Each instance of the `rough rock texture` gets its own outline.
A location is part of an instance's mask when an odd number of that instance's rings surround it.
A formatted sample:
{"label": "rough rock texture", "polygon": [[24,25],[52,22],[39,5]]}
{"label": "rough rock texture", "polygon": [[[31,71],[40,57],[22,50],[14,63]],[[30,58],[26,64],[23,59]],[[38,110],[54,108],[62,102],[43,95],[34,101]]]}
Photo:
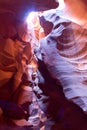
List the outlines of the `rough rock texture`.
{"label": "rough rock texture", "polygon": [[62,18],[51,12],[51,14],[47,14],[46,19],[48,18],[48,20],[52,19],[54,25],[52,31],[48,36],[41,40],[41,51],[43,59],[43,60],[48,67],[48,69],[50,72],[53,78],[60,80],[61,83],[63,87],[63,91],[67,99],[71,100],[77,104],[82,108],[84,112],[87,110],[86,95],[87,95],[86,80],[87,75],[86,73],[87,69],[86,54],[87,56],[86,41],[87,41],[86,39],[87,29],[85,29],[78,25],[72,22]]}
{"label": "rough rock texture", "polygon": [[[27,1],[21,0],[21,1],[1,0],[0,3],[0,76],[1,74],[0,81],[0,90],[1,88],[0,95],[0,106],[3,110],[3,118],[0,114],[0,128],[1,130],[12,129],[20,130],[29,129],[33,129],[28,126],[28,129],[25,125],[25,127],[19,127],[14,124],[10,119],[11,118],[12,119],[16,118],[17,120],[23,118],[24,118],[28,119],[29,115],[29,113],[27,118],[26,116],[27,114],[26,113],[23,105],[20,106],[20,103],[18,106],[18,97],[17,95],[15,96],[15,92],[17,92],[16,95],[18,92],[15,90],[21,91],[16,88],[20,88],[21,90],[21,81],[24,85],[25,83],[26,82],[22,82],[22,77],[25,70],[26,65],[30,62],[32,56],[32,52],[29,43],[27,43],[26,38],[26,26],[27,28],[25,21],[27,15],[32,11],[41,11],[53,8],[55,8],[59,5],[58,4],[57,2],[53,0],[44,2],[42,0],[32,1]],[[30,103],[28,100],[28,108]],[[23,62],[22,64],[22,60],[24,60]],[[28,121],[27,124],[29,125]],[[23,65],[24,63],[24,67]]]}
{"label": "rough rock texture", "polygon": [[[48,119],[45,125],[45,129],[48,130],[74,130],[78,129],[85,130],[87,129],[87,117],[83,112],[82,110],[87,111],[86,100],[87,91],[86,88],[87,83],[86,76],[87,78],[86,69],[86,56],[87,52],[86,47],[86,38],[87,30],[85,30],[79,26],[74,24],[69,21],[59,17],[54,14],[49,15],[45,16],[46,20],[52,22],[50,31],[51,33],[46,38],[41,41],[41,52],[43,60],[43,61],[38,60],[39,68],[40,71],[43,77],[45,82],[41,83],[39,83],[40,88],[43,90],[43,94],[49,97],[49,99],[45,100],[43,100],[43,104],[50,103],[45,111],[48,117]],[[19,28],[20,28],[29,12],[32,11],[40,11],[47,10],[52,8],[56,8],[58,5],[57,1],[51,0],[45,0],[47,1],[39,0],[25,0],[0,0],[0,65],[0,69],[4,68],[1,72],[2,77],[0,77],[1,82],[0,83],[1,87],[6,83],[8,83],[8,85],[9,91],[12,92],[11,87],[13,85],[13,81],[12,80],[12,84],[8,82],[9,79],[13,77],[16,72],[19,72],[15,77],[19,78],[19,82],[15,82],[19,84],[15,85],[19,85],[21,77],[22,72],[20,63],[21,59],[21,55],[26,42],[24,37],[21,37],[26,35],[26,24],[25,24],[22,36],[18,34],[20,34]],[[32,130],[30,127],[19,127],[12,123],[8,118],[0,117],[0,130],[5,130],[9,129],[18,130],[28,130],[26,129]],[[80,100],[73,100],[73,97],[75,97],[78,96]],[[29,48],[29,50],[26,55],[27,55],[27,59],[28,58],[30,54],[28,52],[32,53],[31,52]],[[8,93],[7,89],[4,90],[0,91],[0,92],[4,91],[6,97],[6,93]],[[74,104],[66,99],[66,97],[70,100],[77,104]],[[45,28],[46,34],[48,34],[48,30],[46,30],[47,25]],[[7,73],[3,73],[4,70],[8,72]],[[37,127],[36,130],[40,130],[40,126],[38,129]],[[73,40],[75,37],[73,36],[76,36],[75,41]],[[83,60],[84,64],[80,62]],[[5,77],[4,83],[3,81],[4,76]],[[75,27],[75,30],[71,29]],[[74,32],[72,38],[72,32]],[[5,47],[4,49],[4,45],[8,45]],[[1,96],[4,97],[3,93]],[[27,48],[26,46],[25,53]],[[77,63],[81,63],[80,65]],[[7,84],[4,86],[6,87],[7,85]],[[9,100],[9,96],[8,94],[8,98]],[[81,105],[81,101],[83,101],[82,103]],[[51,31],[52,28],[52,33]],[[78,34],[80,33],[81,35]],[[66,44],[69,43],[71,44]],[[85,96],[84,98],[82,97]],[[81,110],[80,107],[82,108]],[[50,122],[48,121],[51,120]]]}
{"label": "rough rock texture", "polygon": [[[56,107],[59,113],[54,114],[54,113],[52,113],[54,111],[54,105],[53,107],[53,111],[50,112],[56,116],[57,118],[58,124],[54,125],[55,126],[51,128],[54,130],[57,130],[58,128],[61,130],[67,129],[72,130],[77,129],[77,126],[79,129],[83,129],[85,130],[87,126],[86,125],[87,116],[83,114],[87,111],[87,87],[86,89],[87,83],[87,73],[86,75],[87,69],[87,64],[86,59],[87,51],[86,47],[87,41],[86,37],[87,31],[87,29],[82,28],[81,26],[61,17],[59,11],[59,15],[51,12],[45,15],[46,20],[48,20],[53,22],[53,28],[51,33],[46,37],[40,41],[41,45],[41,50],[42,58],[44,62],[46,67],[50,74],[52,78],[54,78],[58,84],[58,87],[60,88],[59,86],[62,85],[63,91],[62,91],[59,92],[60,94],[58,94],[58,93],[55,86],[54,90],[56,90],[55,94],[56,96],[56,91],[59,96],[61,93],[61,97],[60,95],[58,99],[58,97],[53,96],[53,104],[55,104],[55,109]],[[49,91],[48,94],[52,94],[50,93],[54,91],[52,90],[51,92],[52,83],[50,78],[51,85],[48,85],[48,82],[46,82],[47,86],[46,88],[47,90],[49,86]],[[61,106],[63,107],[59,110],[58,110],[59,106]],[[48,80],[48,72],[45,76],[46,76]],[[61,105],[58,106],[56,105],[60,103],[61,101]],[[63,96],[61,92],[62,92],[64,93],[65,94]],[[52,106],[50,106],[51,111],[52,109]],[[74,119],[78,120],[77,123]],[[59,114],[61,118],[60,120],[59,117]],[[64,96],[65,95],[66,98],[64,98]],[[44,71],[43,73],[46,71],[42,70]],[[69,109],[70,111],[67,110]],[[61,115],[64,114],[63,116]],[[67,117],[65,116],[68,115]],[[59,83],[60,80],[60,84]],[[56,99],[56,103],[55,101]],[[62,102],[63,100],[63,104]],[[63,117],[64,115],[64,119]]]}

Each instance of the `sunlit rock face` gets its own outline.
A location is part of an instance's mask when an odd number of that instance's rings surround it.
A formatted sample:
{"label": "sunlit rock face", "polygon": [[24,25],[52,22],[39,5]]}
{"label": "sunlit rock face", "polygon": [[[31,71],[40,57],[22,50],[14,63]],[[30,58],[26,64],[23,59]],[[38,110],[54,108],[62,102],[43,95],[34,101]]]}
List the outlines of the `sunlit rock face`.
{"label": "sunlit rock face", "polygon": [[[6,116],[9,118],[13,119],[14,117],[22,119],[26,119],[30,116],[28,112],[26,113],[23,108],[22,114],[21,111],[20,106],[23,107],[21,103],[20,102],[24,103],[26,102],[24,98],[23,97],[23,101],[21,96],[22,96],[21,92],[18,92],[18,95],[15,94],[16,91],[22,87],[24,87],[23,92],[26,91],[29,93],[28,89],[25,88],[25,86],[29,86],[30,85],[28,81],[29,81],[31,77],[29,77],[29,72],[32,74],[31,70],[34,69],[35,72],[37,68],[37,62],[33,54],[32,53],[32,47],[29,42],[31,42],[29,38],[32,38],[33,40],[32,31],[30,36],[30,33],[28,38],[27,26],[26,23],[26,17],[30,11],[40,11],[47,10],[52,8],[56,8],[58,5],[58,3],[54,0],[43,1],[41,0],[32,0],[34,1],[28,0],[19,0],[13,1],[15,0],[1,0],[0,3],[0,76],[1,74],[0,81],[0,100],[3,100],[0,103],[0,107],[3,109],[1,105],[1,104],[5,106],[4,111],[4,116]],[[28,101],[28,106],[30,105],[29,98]],[[7,104],[7,106],[3,101],[4,100],[5,100]],[[26,122],[29,124],[23,124],[26,125],[30,125],[28,121]],[[10,101],[11,103],[10,105],[7,101]],[[28,64],[32,66],[29,68]],[[32,108],[32,110],[34,106],[35,108],[35,104],[34,104]],[[20,84],[24,85],[20,87]],[[19,104],[19,107],[15,107],[18,106]],[[36,100],[32,99],[33,100],[35,101]],[[18,116],[15,115],[18,114]],[[16,104],[13,103],[15,102]],[[13,111],[16,110],[18,111]],[[23,113],[23,117],[22,115]],[[26,117],[27,114],[27,118]]]}
{"label": "sunlit rock face", "polygon": [[[56,8],[58,5],[58,3],[56,1],[52,0],[43,2],[42,0],[36,1],[32,0],[34,1],[29,0],[27,1],[23,0],[19,1],[9,0],[1,0],[0,3],[0,47],[1,52],[0,54],[1,68],[1,74],[4,75],[0,78],[3,83],[3,78],[7,79],[6,80],[6,83],[13,75],[13,71],[15,72],[17,67],[15,63],[16,63],[16,59],[13,57],[16,57],[18,61],[20,59],[22,58],[18,58],[22,54],[23,48],[24,45],[21,43],[26,42],[26,32],[27,31],[26,26],[27,28],[26,24],[25,19],[26,21],[26,16],[27,16],[29,12],[34,11],[40,11],[47,10],[52,8]],[[10,53],[9,59],[12,58],[13,58],[11,63],[8,64],[14,65],[11,67],[16,68],[10,72],[10,74],[2,74],[2,66],[3,66],[2,64],[4,64],[5,68],[7,67],[8,68],[7,64],[8,56],[8,55]],[[7,53],[3,56],[6,57],[4,58],[2,58],[2,53],[3,53],[7,52],[8,52],[8,54]],[[5,62],[7,63],[5,63],[3,63],[4,61],[5,60],[1,60],[4,59],[6,58],[7,59]],[[19,53],[21,53],[17,55],[19,56],[15,55],[16,54]],[[8,79],[4,77],[9,77]],[[6,45],[7,45],[6,48],[5,45]],[[10,50],[11,47],[11,52]],[[50,1],[50,5],[49,3]],[[5,48],[4,50],[4,46]],[[7,49],[8,47],[8,51]]]}
{"label": "sunlit rock face", "polygon": [[87,60],[86,62],[87,55],[87,51],[86,47],[87,41],[86,37],[87,33],[87,30],[82,28],[82,27],[72,22],[62,18],[55,14],[52,14],[52,11],[50,15],[50,13],[46,15],[45,16],[46,20],[50,21],[52,20],[54,26],[52,31],[48,36],[41,40],[41,51],[43,59],[48,68],[49,72],[50,72],[53,78],[60,80],[61,83],[63,87],[63,91],[64,93],[67,98],[68,99],[79,105],[84,111],[87,111],[87,105],[86,101],[87,95],[87,86],[86,88],[87,82]]}

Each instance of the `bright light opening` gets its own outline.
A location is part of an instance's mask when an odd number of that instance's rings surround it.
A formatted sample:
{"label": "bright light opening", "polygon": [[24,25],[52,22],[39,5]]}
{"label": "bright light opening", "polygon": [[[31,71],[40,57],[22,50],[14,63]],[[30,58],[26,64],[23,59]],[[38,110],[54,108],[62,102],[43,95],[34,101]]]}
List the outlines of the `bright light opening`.
{"label": "bright light opening", "polygon": [[29,14],[26,20],[27,24],[29,23],[33,23],[32,22],[36,14],[36,12],[33,12],[29,13]]}
{"label": "bright light opening", "polygon": [[40,26],[39,20],[39,16],[38,12],[33,12],[29,13],[29,14],[26,20],[27,24],[30,25],[35,28]]}
{"label": "bright light opening", "polygon": [[64,0],[58,0],[59,4],[58,9],[61,10],[65,8],[65,5]]}

